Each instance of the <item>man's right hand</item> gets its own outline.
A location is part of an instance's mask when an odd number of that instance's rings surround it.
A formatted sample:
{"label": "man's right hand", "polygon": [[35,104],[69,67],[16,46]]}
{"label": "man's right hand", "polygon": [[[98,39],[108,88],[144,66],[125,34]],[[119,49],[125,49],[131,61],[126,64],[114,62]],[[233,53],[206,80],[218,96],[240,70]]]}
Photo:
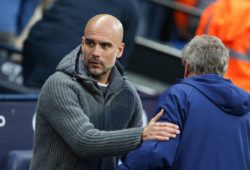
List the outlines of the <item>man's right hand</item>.
{"label": "man's right hand", "polygon": [[151,120],[148,124],[144,129],[142,139],[145,140],[169,140],[170,138],[174,138],[180,133],[179,128],[177,125],[171,123],[165,122],[157,122],[160,118],[163,115],[164,111],[162,108],[161,111],[154,117]]}

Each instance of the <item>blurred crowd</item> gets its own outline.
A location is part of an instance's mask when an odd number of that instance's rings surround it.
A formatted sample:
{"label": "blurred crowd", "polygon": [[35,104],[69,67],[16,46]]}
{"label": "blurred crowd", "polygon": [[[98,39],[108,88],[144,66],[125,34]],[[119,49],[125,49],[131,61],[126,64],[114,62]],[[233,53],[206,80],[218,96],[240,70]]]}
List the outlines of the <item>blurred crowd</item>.
{"label": "blurred crowd", "polygon": [[[1,68],[5,63],[4,70],[2,67],[0,77],[28,87],[40,89],[44,82],[54,71],[59,61],[76,46],[80,44],[83,33],[82,29],[90,17],[102,13],[107,13],[115,16],[124,24],[124,40],[126,47],[123,56],[120,61],[126,69],[134,47],[134,43],[135,36],[140,36],[172,46],[181,50],[187,42],[197,34],[210,34],[219,37],[227,46],[230,50],[230,57],[229,68],[226,77],[232,79],[235,84],[250,92],[250,84],[248,80],[250,77],[250,50],[249,46],[250,38],[250,2],[249,0],[213,0],[166,0],[165,4],[157,0],[128,0],[124,1],[118,0],[103,1],[97,0],[92,0],[90,4],[80,0],[71,1],[67,0],[18,0],[12,1],[2,0],[1,10],[5,14],[0,16],[0,59]],[[19,50],[19,54],[10,55],[6,52],[6,48],[10,50],[16,49]],[[6,66],[5,61],[13,62],[13,64]],[[200,13],[194,13],[194,11],[200,11]]]}

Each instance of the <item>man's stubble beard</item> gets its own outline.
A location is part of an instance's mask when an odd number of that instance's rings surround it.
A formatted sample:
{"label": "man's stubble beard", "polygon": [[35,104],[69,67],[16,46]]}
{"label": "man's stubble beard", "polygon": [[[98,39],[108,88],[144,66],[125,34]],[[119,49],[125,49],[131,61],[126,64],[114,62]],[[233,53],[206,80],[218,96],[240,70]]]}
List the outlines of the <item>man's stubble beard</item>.
{"label": "man's stubble beard", "polygon": [[113,67],[106,67],[103,63],[99,61],[98,63],[101,67],[97,69],[91,67],[89,63],[85,65],[85,66],[89,72],[92,76],[94,78],[98,79],[103,75],[110,71],[112,68]]}

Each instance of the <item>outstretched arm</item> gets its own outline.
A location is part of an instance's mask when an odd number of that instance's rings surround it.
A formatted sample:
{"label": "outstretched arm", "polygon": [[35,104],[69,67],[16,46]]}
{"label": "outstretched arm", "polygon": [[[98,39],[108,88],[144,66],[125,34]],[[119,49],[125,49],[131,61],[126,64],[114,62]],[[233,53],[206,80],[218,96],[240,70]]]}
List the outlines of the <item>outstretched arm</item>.
{"label": "outstretched arm", "polygon": [[[136,148],[140,145],[143,135],[143,139],[161,138],[165,139],[169,137],[169,133],[151,133],[151,130],[160,129],[164,131],[169,131],[169,126],[168,124],[164,126],[154,121],[152,121],[146,129],[145,133],[143,133],[144,129],[141,127],[112,131],[103,131],[96,129],[89,119],[82,108],[77,94],[83,91],[76,91],[79,89],[73,89],[69,81],[65,81],[68,77],[61,75],[57,74],[64,77],[61,79],[49,79],[43,88],[40,96],[38,109],[37,113],[42,112],[43,116],[56,131],[67,143],[72,149],[74,153],[81,157],[99,156],[118,155],[122,155]],[[42,108],[46,107],[46,109]]]}
{"label": "outstretched arm", "polygon": [[175,138],[177,134],[179,134],[180,133],[179,128],[177,125],[167,122],[158,122],[163,115],[164,111],[162,108],[161,111],[154,116],[146,127],[144,128],[143,133],[143,140],[168,140],[171,138]]}

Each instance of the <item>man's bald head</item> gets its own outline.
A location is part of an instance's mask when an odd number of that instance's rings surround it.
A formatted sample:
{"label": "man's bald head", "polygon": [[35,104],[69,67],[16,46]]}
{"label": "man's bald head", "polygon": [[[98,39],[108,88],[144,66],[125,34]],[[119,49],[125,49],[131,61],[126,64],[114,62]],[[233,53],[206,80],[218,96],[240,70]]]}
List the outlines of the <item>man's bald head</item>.
{"label": "man's bald head", "polygon": [[123,27],[120,21],[116,18],[110,15],[104,14],[100,14],[102,15],[97,15],[90,19],[87,24],[84,31],[84,35],[82,38],[82,45],[81,49],[83,54],[84,65],[96,80],[101,83],[107,83],[109,78],[110,73],[116,62],[116,59],[122,57],[123,52],[125,44],[122,42],[123,36]]}
{"label": "man's bald head", "polygon": [[108,30],[117,37],[118,42],[121,43],[123,40],[123,35],[124,29],[123,31],[123,26],[119,20],[115,17],[111,15],[107,14],[100,14],[93,17],[88,21],[84,31],[84,33],[85,35],[87,31],[94,29],[104,30]]}

